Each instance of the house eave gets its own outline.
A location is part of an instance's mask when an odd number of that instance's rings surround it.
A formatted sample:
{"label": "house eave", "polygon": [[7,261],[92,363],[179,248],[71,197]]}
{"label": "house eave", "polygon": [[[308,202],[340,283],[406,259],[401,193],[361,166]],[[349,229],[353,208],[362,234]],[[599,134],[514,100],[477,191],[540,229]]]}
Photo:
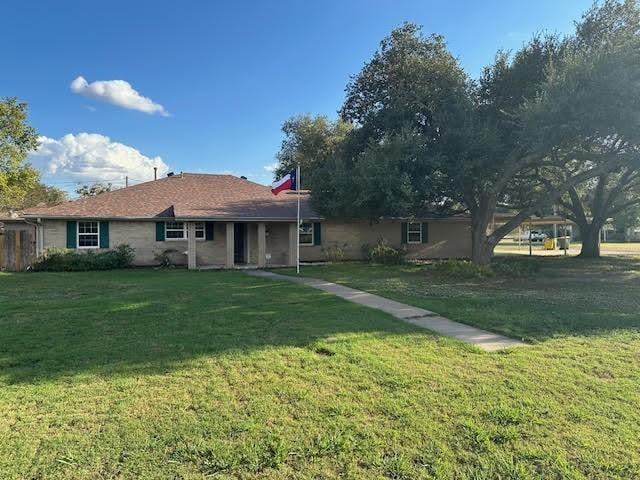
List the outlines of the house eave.
{"label": "house eave", "polygon": [[[227,217],[217,216],[178,216],[172,217],[168,216],[160,217],[140,217],[106,216],[96,215],[88,216],[84,215],[80,216],[76,215],[47,215],[29,214],[22,217],[25,219],[59,220],[71,220],[94,219],[113,221],[206,221],[229,222],[295,222],[297,218],[293,217],[235,217],[231,216]],[[306,220],[323,220],[323,217],[314,216],[309,217],[302,217]]]}

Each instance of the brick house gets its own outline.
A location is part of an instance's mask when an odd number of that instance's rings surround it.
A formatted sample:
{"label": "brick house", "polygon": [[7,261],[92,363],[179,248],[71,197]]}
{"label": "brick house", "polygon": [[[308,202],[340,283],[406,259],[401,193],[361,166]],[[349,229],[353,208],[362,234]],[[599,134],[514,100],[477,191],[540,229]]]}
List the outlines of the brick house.
{"label": "brick house", "polygon": [[154,265],[158,254],[165,252],[174,262],[191,268],[251,266],[255,267],[295,265],[296,235],[300,235],[300,261],[323,261],[328,248],[338,245],[344,252],[346,259],[362,259],[362,245],[376,243],[382,236],[395,246],[406,248],[409,258],[445,258],[470,256],[471,246],[470,226],[468,218],[422,219],[418,221],[384,220],[376,222],[324,219],[310,209],[308,194],[301,193],[301,227],[296,229],[296,193],[290,192],[274,196],[268,187],[236,176],[184,173],[53,206],[31,208],[23,212],[23,218],[36,225],[37,254],[41,254],[51,247],[84,250],[108,249],[125,243],[135,248],[135,265]]}

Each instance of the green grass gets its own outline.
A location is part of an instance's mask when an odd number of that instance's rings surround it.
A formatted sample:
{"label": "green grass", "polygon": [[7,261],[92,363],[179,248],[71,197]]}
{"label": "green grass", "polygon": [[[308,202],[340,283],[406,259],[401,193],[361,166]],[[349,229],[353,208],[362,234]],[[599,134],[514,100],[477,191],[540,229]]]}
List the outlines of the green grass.
{"label": "green grass", "polygon": [[[636,313],[627,313],[631,300],[620,305],[612,298],[601,328],[537,334],[538,344],[493,355],[423,331],[382,314],[299,285],[252,278],[237,272],[205,272],[135,270],[93,273],[0,274],[0,477],[9,479],[204,478],[640,478],[640,341]],[[365,275],[389,276],[391,286],[424,275],[417,269],[346,266],[306,271],[365,283]],[[608,272],[593,266],[591,280],[607,291],[619,289],[638,296],[636,278],[627,265],[616,265]],[[571,300],[576,316],[591,309],[591,287],[583,294],[584,304]],[[471,295],[468,317],[484,314]],[[519,302],[532,304],[542,295],[533,286],[531,301],[524,295]],[[491,308],[510,307],[515,303],[503,297]],[[605,274],[619,282],[616,288],[598,277]],[[418,285],[410,298],[422,299]]]}
{"label": "green grass", "polygon": [[[631,257],[611,257],[595,260],[572,258],[552,258],[539,257],[526,260],[540,265],[541,272],[529,278],[511,278],[506,276],[485,278],[464,278],[445,276],[429,270],[429,265],[411,264],[396,266],[385,266],[356,263],[303,267],[303,275],[318,277],[357,288],[435,311],[452,319],[528,341],[534,342],[556,337],[597,335],[617,330],[638,330],[640,326],[640,259]],[[282,269],[282,273],[294,274],[292,269]]]}

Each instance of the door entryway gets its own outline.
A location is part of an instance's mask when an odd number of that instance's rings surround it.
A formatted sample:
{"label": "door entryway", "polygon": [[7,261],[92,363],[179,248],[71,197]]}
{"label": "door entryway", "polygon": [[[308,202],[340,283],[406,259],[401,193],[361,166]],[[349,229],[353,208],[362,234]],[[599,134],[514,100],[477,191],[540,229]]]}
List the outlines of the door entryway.
{"label": "door entryway", "polygon": [[246,232],[247,225],[244,223],[234,223],[234,264],[246,264],[245,250]]}

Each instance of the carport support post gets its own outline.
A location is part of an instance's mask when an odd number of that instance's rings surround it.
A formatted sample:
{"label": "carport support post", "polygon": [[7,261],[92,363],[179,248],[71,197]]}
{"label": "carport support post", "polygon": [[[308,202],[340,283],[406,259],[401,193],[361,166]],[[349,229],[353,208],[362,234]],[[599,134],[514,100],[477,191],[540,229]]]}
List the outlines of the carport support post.
{"label": "carport support post", "polygon": [[195,222],[187,222],[187,231],[188,269],[197,269],[196,254],[196,243]]}
{"label": "carport support post", "polygon": [[258,258],[257,262],[260,269],[266,266],[266,226],[264,222],[260,222],[258,225]]}
{"label": "carport support post", "polygon": [[226,268],[234,268],[234,222],[226,222]]}

